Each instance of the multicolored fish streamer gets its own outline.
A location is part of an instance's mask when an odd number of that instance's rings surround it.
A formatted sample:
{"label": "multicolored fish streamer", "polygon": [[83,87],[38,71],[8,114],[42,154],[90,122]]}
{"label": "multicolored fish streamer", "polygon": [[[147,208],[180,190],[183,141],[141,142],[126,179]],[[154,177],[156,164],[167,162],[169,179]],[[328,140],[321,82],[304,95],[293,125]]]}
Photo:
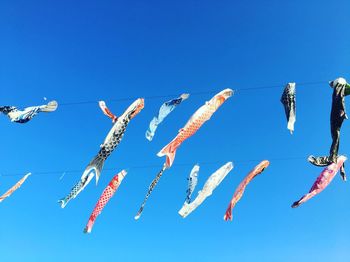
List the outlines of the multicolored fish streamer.
{"label": "multicolored fish streamer", "polygon": [[198,195],[194,201],[189,204],[185,202],[181,209],[180,209],[178,213],[184,218],[186,217],[192,212],[200,205],[202,204],[205,199],[211,195],[214,190],[222,181],[228,174],[233,168],[233,164],[232,162],[228,162],[209,177],[204,186],[202,190],[198,192]]}
{"label": "multicolored fish streamer", "polygon": [[84,230],[84,233],[90,233],[97,217],[100,215],[105,206],[108,202],[113,196],[117,190],[127,173],[124,169],[122,171],[112,178],[112,179],[101,195],[92,213]]}
{"label": "multicolored fish streamer", "polygon": [[286,116],[288,124],[287,125],[287,129],[289,129],[291,134],[293,134],[294,130],[294,124],[296,120],[296,92],[295,83],[288,83],[285,88],[280,100],[281,102],[284,106]]}
{"label": "multicolored fish streamer", "polygon": [[64,207],[69,201],[77,196],[87,185],[91,180],[94,175],[96,175],[96,184],[97,184],[105,161],[108,157],[114,150],[119,144],[122,139],[130,120],[134,118],[144,107],[144,100],[141,98],[139,98],[130,105],[127,109],[116,121],[109,132],[104,141],[100,146],[100,150],[93,160],[89,163],[84,172],[80,180],[67,196],[59,201],[61,203],[61,207]]}
{"label": "multicolored fish streamer", "polygon": [[149,127],[147,131],[146,132],[146,139],[150,140],[151,142],[155,134],[157,128],[160,123],[177,107],[182,101],[186,100],[189,96],[189,94],[183,94],[179,97],[166,102],[160,107],[159,111],[158,116],[153,118],[149,125]]}
{"label": "multicolored fish streamer", "polygon": [[6,198],[7,198],[12,195],[15,191],[21,187],[21,186],[25,181],[31,174],[32,173],[29,173],[27,174],[21,179],[12,187],[5,193],[1,196],[0,197],[0,202],[1,202]]}
{"label": "multicolored fish streamer", "polygon": [[56,101],[52,101],[45,105],[28,107],[22,110],[21,110],[14,106],[0,106],[0,112],[8,116],[11,121],[11,122],[22,123],[26,123],[39,113],[42,112],[52,112],[56,110],[58,106],[58,104]]}
{"label": "multicolored fish streamer", "polygon": [[310,199],[324,190],[331,182],[334,178],[337,173],[347,159],[345,156],[339,156],[337,160],[337,163],[333,163],[326,167],[322,172],[317,178],[315,182],[311,188],[308,194],[307,194],[302,197],[297,201],[292,204],[292,208],[295,208],[304,203]]}
{"label": "multicolored fish streamer", "polygon": [[246,187],[251,181],[251,180],[264,171],[264,169],[268,167],[269,165],[269,161],[265,160],[261,162],[252,170],[249,173],[239,185],[235,191],[233,196],[229,204],[225,214],[224,216],[224,220],[226,221],[231,220],[232,222],[232,211],[236,204],[241,198],[242,197]]}

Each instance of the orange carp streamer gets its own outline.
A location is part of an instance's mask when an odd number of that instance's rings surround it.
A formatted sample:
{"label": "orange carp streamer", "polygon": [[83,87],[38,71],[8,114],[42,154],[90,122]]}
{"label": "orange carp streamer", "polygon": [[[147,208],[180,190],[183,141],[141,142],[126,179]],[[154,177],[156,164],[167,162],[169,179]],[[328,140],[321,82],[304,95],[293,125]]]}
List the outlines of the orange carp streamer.
{"label": "orange carp streamer", "polygon": [[225,89],[214,96],[211,100],[207,102],[194,113],[183,128],[179,132],[177,136],[157,154],[159,157],[166,156],[166,163],[167,167],[171,167],[175,158],[176,151],[179,146],[188,138],[195,134],[204,123],[209,120],[216,111],[227,99],[233,95],[233,90],[229,89]]}

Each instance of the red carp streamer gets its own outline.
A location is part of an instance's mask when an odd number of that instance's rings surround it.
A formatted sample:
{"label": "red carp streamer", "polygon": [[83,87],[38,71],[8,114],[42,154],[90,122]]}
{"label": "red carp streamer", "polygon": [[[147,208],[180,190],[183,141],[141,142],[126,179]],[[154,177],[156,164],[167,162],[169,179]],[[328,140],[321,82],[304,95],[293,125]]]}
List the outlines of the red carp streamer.
{"label": "red carp streamer", "polygon": [[84,230],[84,233],[90,233],[96,219],[100,214],[107,203],[112,197],[114,195],[125,176],[126,176],[127,172],[123,169],[122,171],[112,178],[112,179],[101,195],[92,213],[86,226]]}
{"label": "red carp streamer", "polygon": [[265,160],[264,160],[255,167],[244,179],[239,185],[235,191],[235,192],[231,200],[224,216],[224,220],[228,221],[229,220],[233,221],[232,220],[232,211],[236,204],[241,198],[242,197],[246,187],[250,182],[251,180],[264,171],[265,168],[269,166],[269,161]]}

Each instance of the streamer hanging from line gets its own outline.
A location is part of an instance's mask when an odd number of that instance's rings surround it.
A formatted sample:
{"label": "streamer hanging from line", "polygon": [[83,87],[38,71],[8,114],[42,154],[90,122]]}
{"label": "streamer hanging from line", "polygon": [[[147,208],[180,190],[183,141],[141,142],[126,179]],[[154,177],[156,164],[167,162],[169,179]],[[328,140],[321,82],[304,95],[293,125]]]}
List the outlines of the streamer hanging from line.
{"label": "streamer hanging from line", "polygon": [[179,132],[177,136],[157,154],[159,157],[166,156],[166,163],[167,167],[171,167],[173,163],[175,156],[177,148],[188,138],[195,134],[204,123],[209,120],[216,111],[227,99],[233,95],[233,90],[229,89],[225,89],[214,96],[211,100],[207,102],[194,113],[183,128]]}
{"label": "streamer hanging from line", "polygon": [[317,166],[323,166],[328,165],[332,163],[336,163],[338,154],[340,138],[340,131],[344,120],[348,118],[346,113],[345,102],[345,96],[350,95],[350,84],[348,84],[344,78],[341,77],[329,82],[330,87],[333,88],[332,101],[330,120],[332,143],[329,152],[329,157],[325,157],[323,156],[319,157],[315,157],[311,156],[309,161],[313,164]]}
{"label": "streamer hanging from line", "polygon": [[186,100],[189,96],[189,94],[183,94],[179,97],[166,102],[160,107],[159,111],[158,116],[154,117],[150,123],[145,135],[147,140],[152,141],[155,134],[157,128],[160,123],[178,106],[182,101]]}
{"label": "streamer hanging from line", "polygon": [[125,170],[123,170],[114,176],[108,185],[104,190],[97,203],[92,213],[84,230],[84,233],[91,233],[93,225],[94,225],[96,219],[101,213],[105,206],[108,202],[113,196],[119,187],[121,183],[125,177],[127,173]]}
{"label": "streamer hanging from line", "polygon": [[202,190],[198,192],[198,194],[194,201],[189,204],[186,201],[178,213],[184,218],[186,217],[192,212],[200,205],[203,203],[206,198],[210,196],[215,189],[222,181],[228,174],[233,168],[233,162],[229,162],[227,163],[221,167],[210,176],[206,182]]}
{"label": "streamer hanging from line", "polygon": [[63,209],[69,201],[77,196],[88,184],[95,175],[96,177],[96,184],[97,184],[105,161],[108,157],[114,150],[119,144],[122,139],[130,120],[134,118],[144,107],[144,100],[141,98],[139,98],[130,105],[127,109],[116,121],[109,132],[104,141],[100,146],[100,149],[98,153],[94,158],[88,165],[85,170],[79,182],[74,186],[69,194],[64,198],[58,201],[60,202]]}
{"label": "streamer hanging from line", "polygon": [[291,134],[293,134],[294,130],[294,124],[296,120],[296,92],[295,83],[288,83],[285,88],[280,100],[284,107],[287,120],[287,129],[289,129]]}
{"label": "streamer hanging from line", "polygon": [[224,218],[225,221],[231,220],[232,222],[232,211],[236,204],[241,198],[242,197],[246,187],[250,182],[255,177],[263,172],[265,168],[269,167],[269,161],[265,160],[261,162],[252,170],[249,173],[243,180],[236,189],[232,198],[225,213]]}
{"label": "streamer hanging from line", "polygon": [[21,179],[12,187],[4,194],[1,196],[0,197],[0,202],[1,202],[5,199],[11,196],[15,191],[21,187],[21,186],[25,181],[31,174],[32,173],[29,173],[27,174]]}
{"label": "streamer hanging from line", "polygon": [[334,178],[337,173],[347,159],[345,156],[339,156],[337,162],[338,163],[333,163],[326,167],[322,172],[317,178],[310,190],[309,193],[300,198],[300,199],[292,204],[292,208],[295,208],[307,201],[324,190],[331,182]]}
{"label": "streamer hanging from line", "polygon": [[134,218],[137,220],[139,219],[142,213],[146,203],[154,188],[163,174],[167,167],[165,163],[162,168],[157,175],[153,180],[150,185],[148,191],[140,208],[138,212]]}
{"label": "streamer hanging from line", "polygon": [[191,172],[188,178],[187,177],[188,183],[188,188],[186,191],[187,194],[185,202],[189,204],[190,202],[191,204],[191,197],[194,190],[198,182],[198,175],[200,167],[199,165],[195,165],[191,171]]}
{"label": "streamer hanging from line", "polygon": [[35,106],[28,107],[22,110],[14,106],[0,106],[0,112],[6,115],[11,121],[12,122],[19,123],[24,124],[22,123],[26,123],[29,121],[40,112],[46,112],[46,113],[55,111],[58,107],[58,103],[56,101],[52,101],[45,105]]}

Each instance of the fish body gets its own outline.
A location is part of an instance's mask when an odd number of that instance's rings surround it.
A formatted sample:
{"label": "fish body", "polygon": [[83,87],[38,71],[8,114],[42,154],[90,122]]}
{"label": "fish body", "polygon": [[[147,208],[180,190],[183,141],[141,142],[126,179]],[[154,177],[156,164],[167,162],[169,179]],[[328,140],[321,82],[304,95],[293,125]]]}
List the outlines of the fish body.
{"label": "fish body", "polygon": [[222,181],[228,174],[233,168],[233,162],[229,162],[224,165],[225,166],[220,167],[217,171],[210,176],[206,182],[202,190],[198,192],[196,199],[189,204],[185,202],[181,209],[180,209],[178,213],[184,218],[186,217],[192,212],[200,205],[201,205],[206,198],[210,196],[215,189]]}
{"label": "fish body", "polygon": [[131,119],[135,117],[144,107],[144,101],[141,97],[132,103],[127,109],[117,120],[113,125],[111,129],[107,135],[104,141],[101,145],[98,154],[94,158],[88,165],[85,170],[79,182],[74,186],[69,194],[64,198],[58,201],[60,202],[63,209],[69,201],[74,198],[85,188],[96,174],[96,184],[98,183],[99,177],[105,161],[118,145],[120,142]]}
{"label": "fish body", "polygon": [[97,217],[100,215],[105,206],[108,202],[113,196],[117,190],[127,173],[124,169],[122,171],[112,178],[112,179],[101,195],[92,213],[86,226],[84,230],[85,233],[90,233]]}
{"label": "fish body", "polygon": [[175,157],[176,151],[183,141],[195,134],[198,130],[205,122],[209,120],[214,113],[227,99],[233,95],[233,90],[229,89],[225,89],[219,93],[214,96],[211,100],[207,102],[195,112],[183,128],[179,132],[177,136],[157,154],[160,157],[166,155],[166,163],[169,168],[172,165]]}
{"label": "fish body", "polygon": [[0,112],[1,112],[8,116],[8,118],[12,121],[10,122],[22,123],[20,124],[26,123],[39,113],[42,112],[52,112],[56,110],[58,106],[58,104],[56,101],[52,101],[45,105],[28,107],[22,110],[18,109],[17,107],[11,106],[6,106],[0,107]]}
{"label": "fish body", "polygon": [[231,200],[224,216],[224,220],[232,220],[232,211],[236,204],[241,198],[242,197],[246,187],[250,182],[251,180],[264,171],[265,168],[269,166],[269,161],[265,160],[260,163],[252,170],[250,172],[239,185],[235,191],[235,192]]}
{"label": "fish body", "polygon": [[291,131],[290,132],[292,135],[294,131],[294,125],[296,121],[296,87],[295,89],[296,84],[294,83],[288,83],[285,88],[280,100],[284,107],[287,120],[287,129]]}
{"label": "fish body", "polygon": [[150,123],[145,135],[147,140],[152,141],[155,134],[157,128],[160,123],[178,106],[182,101],[186,100],[189,96],[189,94],[183,94],[179,97],[168,101],[163,104],[162,105],[159,110],[158,116],[154,117]]}
{"label": "fish body", "polygon": [[339,156],[337,160],[337,163],[333,163],[326,167],[322,172],[317,178],[313,185],[308,193],[292,204],[292,208],[295,208],[304,203],[313,197],[321,192],[329,185],[336,175],[339,170],[347,159],[345,156]]}
{"label": "fish body", "polygon": [[29,173],[27,174],[21,179],[12,187],[5,193],[1,196],[0,197],[0,202],[1,202],[5,199],[12,195],[13,191],[14,192],[21,187],[21,186],[25,181],[31,174],[32,173]]}
{"label": "fish body", "polygon": [[191,172],[188,178],[187,177],[188,183],[188,188],[186,191],[187,194],[185,202],[189,204],[190,202],[191,204],[191,196],[198,182],[198,177],[199,169],[200,169],[199,165],[195,165],[191,171]]}

